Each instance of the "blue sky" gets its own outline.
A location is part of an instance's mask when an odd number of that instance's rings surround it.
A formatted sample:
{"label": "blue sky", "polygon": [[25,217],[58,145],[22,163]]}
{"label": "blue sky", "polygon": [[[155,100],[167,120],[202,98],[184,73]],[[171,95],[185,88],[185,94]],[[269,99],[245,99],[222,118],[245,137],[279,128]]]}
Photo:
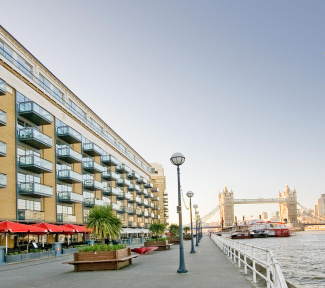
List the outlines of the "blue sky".
{"label": "blue sky", "polygon": [[[183,191],[193,190],[195,194],[193,201],[198,204],[202,216],[218,205],[218,193],[225,185],[233,190],[237,198],[276,197],[286,183],[297,190],[298,201],[308,207],[312,207],[321,193],[325,193],[324,175],[325,171],[324,100],[324,65],[325,57],[324,18],[325,2],[319,1],[177,1],[12,1],[1,4],[1,24],[41,61],[148,161],[163,163],[167,179],[171,222],[177,222],[176,207],[177,203],[176,168],[168,161],[173,152],[182,152],[187,158],[181,169]],[[249,205],[236,207],[236,215],[256,215],[277,210],[277,205]],[[189,219],[187,211],[183,218],[186,223]]]}

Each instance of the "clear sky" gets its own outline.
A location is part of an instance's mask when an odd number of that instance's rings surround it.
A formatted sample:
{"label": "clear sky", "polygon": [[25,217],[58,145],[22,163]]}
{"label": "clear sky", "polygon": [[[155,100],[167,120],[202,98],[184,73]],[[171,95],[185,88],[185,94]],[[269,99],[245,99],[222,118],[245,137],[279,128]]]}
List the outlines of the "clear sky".
{"label": "clear sky", "polygon": [[[168,161],[173,152],[182,152],[187,158],[181,169],[181,180],[184,193],[191,189],[195,194],[193,201],[197,203],[202,216],[218,205],[218,193],[226,186],[233,189],[236,198],[276,197],[287,182],[290,188],[296,188],[299,202],[311,208],[325,191],[324,80],[325,73],[324,1],[215,1],[165,0],[157,1],[61,1],[27,1],[1,1],[1,24],[148,161],[162,163],[165,169],[171,222],[177,222],[177,193],[176,168]],[[236,215],[257,215],[262,212],[279,210],[277,205],[243,205],[236,208]],[[184,210],[184,222],[189,222],[188,211]]]}

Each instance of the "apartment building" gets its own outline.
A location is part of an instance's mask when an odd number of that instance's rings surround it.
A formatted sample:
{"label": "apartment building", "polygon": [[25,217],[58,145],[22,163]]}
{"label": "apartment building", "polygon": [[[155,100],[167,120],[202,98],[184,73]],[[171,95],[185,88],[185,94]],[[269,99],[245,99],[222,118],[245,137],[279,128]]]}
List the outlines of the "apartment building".
{"label": "apartment building", "polygon": [[81,224],[85,223],[92,207],[102,205],[111,205],[116,214],[122,221],[124,227],[147,227],[154,222],[167,221],[164,205],[158,194],[164,194],[165,186],[154,183],[154,168],[99,117],[6,30],[0,25],[0,191],[1,195],[0,208],[0,220],[16,220],[28,222],[71,223]]}

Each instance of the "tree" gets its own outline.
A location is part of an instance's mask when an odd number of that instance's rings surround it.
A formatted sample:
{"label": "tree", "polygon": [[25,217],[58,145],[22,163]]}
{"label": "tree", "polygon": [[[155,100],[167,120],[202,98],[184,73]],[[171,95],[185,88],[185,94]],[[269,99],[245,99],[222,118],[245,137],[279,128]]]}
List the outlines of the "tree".
{"label": "tree", "polygon": [[158,238],[158,236],[162,236],[160,235],[164,234],[166,228],[166,224],[162,223],[152,223],[149,227],[149,229],[152,233],[154,237]]}
{"label": "tree", "polygon": [[183,229],[186,235],[187,233],[188,235],[188,233],[190,229],[188,226],[185,226]]}
{"label": "tree", "polygon": [[97,235],[101,238],[102,244],[105,244],[105,238],[117,239],[122,231],[122,224],[121,220],[116,217],[113,212],[111,206],[95,206],[89,213],[87,225],[87,229],[92,229],[93,233]]}
{"label": "tree", "polygon": [[173,236],[179,235],[179,226],[176,224],[171,224],[169,228],[169,231],[172,237]]}

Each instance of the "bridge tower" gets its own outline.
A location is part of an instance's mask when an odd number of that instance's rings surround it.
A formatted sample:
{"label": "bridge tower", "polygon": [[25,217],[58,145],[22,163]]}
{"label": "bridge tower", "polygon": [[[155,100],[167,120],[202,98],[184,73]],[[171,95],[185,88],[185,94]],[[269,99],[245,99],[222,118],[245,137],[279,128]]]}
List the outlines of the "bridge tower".
{"label": "bridge tower", "polygon": [[234,200],[233,191],[231,190],[230,192],[228,191],[226,185],[223,190],[219,195],[220,216],[220,221],[224,222],[220,224],[224,226],[225,227],[232,226],[234,222]]}
{"label": "bridge tower", "polygon": [[287,183],[282,193],[280,191],[279,194],[279,198],[285,198],[286,202],[279,203],[280,209],[280,221],[291,223],[294,225],[296,225],[298,221],[297,220],[297,197],[296,190],[291,191],[288,186],[288,184]]}

